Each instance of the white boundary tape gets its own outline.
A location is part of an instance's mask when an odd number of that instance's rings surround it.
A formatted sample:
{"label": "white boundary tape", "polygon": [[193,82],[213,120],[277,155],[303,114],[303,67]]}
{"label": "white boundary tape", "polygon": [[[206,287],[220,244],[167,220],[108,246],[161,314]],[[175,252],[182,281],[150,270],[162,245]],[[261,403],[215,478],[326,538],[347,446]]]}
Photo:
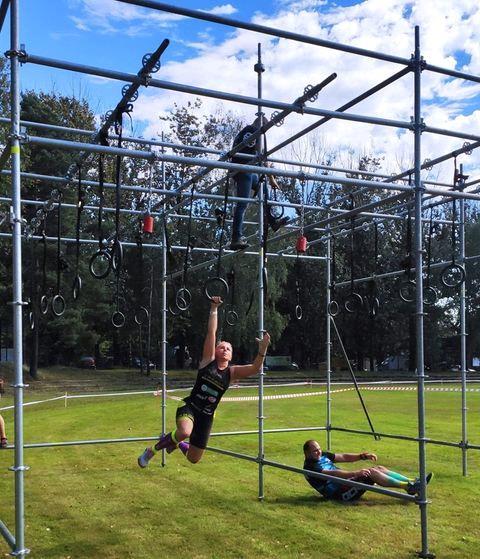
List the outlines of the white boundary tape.
{"label": "white boundary tape", "polygon": [[[24,407],[54,401],[93,398],[126,396],[139,395],[152,395],[157,397],[162,395],[162,390],[150,390],[148,391],[137,391],[106,393],[67,395],[67,394],[47,399],[23,403]],[[264,400],[268,400],[285,399],[325,395],[328,391],[316,391],[314,392],[309,392],[269,395],[264,395]],[[384,381],[380,381],[381,386],[375,386],[363,384],[361,390],[384,391],[417,391],[417,386],[388,386],[384,385]],[[280,388],[290,386],[305,386],[324,385],[324,383],[301,382],[303,383],[294,383],[269,385],[265,385],[265,388]],[[462,393],[462,388],[442,387],[425,387],[425,392],[447,392]],[[238,402],[241,401],[258,401],[258,395],[251,396],[227,397],[222,398],[222,401]],[[169,399],[180,401],[183,398],[168,395],[175,392],[190,391],[191,387],[166,390]],[[355,390],[352,386],[347,388],[337,389],[331,390],[331,394]],[[257,385],[233,385],[231,389],[253,388],[257,388]],[[480,388],[466,388],[466,392],[473,393],[480,393]],[[13,409],[13,405],[0,408],[0,412]],[[341,385],[345,383],[335,383],[335,385]],[[406,381],[399,381],[400,384]]]}

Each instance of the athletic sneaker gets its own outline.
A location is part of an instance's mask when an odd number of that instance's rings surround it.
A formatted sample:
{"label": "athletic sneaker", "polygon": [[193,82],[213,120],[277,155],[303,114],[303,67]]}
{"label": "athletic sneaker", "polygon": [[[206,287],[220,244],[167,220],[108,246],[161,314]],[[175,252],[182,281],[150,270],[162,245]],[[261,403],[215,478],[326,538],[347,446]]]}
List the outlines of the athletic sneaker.
{"label": "athletic sneaker", "polygon": [[166,447],[166,450],[167,454],[171,454],[172,453],[177,449],[177,445],[172,445],[174,444],[170,445],[172,446]]}
{"label": "athletic sneaker", "polygon": [[154,453],[150,447],[147,447],[143,453],[139,456],[137,461],[140,468],[145,468],[148,466],[150,460],[154,455]]}
{"label": "athletic sneaker", "polygon": [[2,449],[7,447],[8,443],[7,438],[1,438],[0,441],[0,448],[2,448]]}
{"label": "athletic sneaker", "polygon": [[421,480],[417,479],[413,482],[409,482],[407,486],[406,490],[409,495],[418,495],[420,491],[420,481]]}
{"label": "athletic sneaker", "polygon": [[[431,472],[426,475],[426,485],[427,483],[427,486],[433,477],[433,472]],[[421,483],[420,482],[420,478],[416,477],[418,478],[415,478],[415,482]]]}

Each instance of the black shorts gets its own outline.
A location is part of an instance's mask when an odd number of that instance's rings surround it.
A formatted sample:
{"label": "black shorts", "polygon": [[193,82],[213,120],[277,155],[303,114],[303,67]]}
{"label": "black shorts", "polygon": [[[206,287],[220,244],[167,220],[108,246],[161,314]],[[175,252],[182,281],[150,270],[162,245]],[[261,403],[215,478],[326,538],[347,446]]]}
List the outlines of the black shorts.
{"label": "black shorts", "polygon": [[176,417],[177,420],[183,417],[187,417],[193,421],[193,429],[188,441],[196,447],[201,449],[205,449],[207,445],[213,423],[214,415],[207,415],[194,409],[191,405],[185,403],[177,408]]}
{"label": "black shorts", "polygon": [[[335,494],[334,498],[341,501],[346,502],[350,502],[355,501],[361,497],[367,490],[357,487],[341,485],[337,493]],[[351,478],[349,478],[353,481],[370,485],[374,485],[374,482],[369,475],[358,475]]]}

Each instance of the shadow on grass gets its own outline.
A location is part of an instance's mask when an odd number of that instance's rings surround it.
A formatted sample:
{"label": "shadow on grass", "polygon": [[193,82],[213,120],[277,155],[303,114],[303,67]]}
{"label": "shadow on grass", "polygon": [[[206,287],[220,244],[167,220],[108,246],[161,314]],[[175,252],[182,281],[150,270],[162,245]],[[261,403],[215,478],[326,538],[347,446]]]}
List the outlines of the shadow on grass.
{"label": "shadow on grass", "polygon": [[276,498],[270,502],[281,504],[316,507],[323,506],[350,507],[379,507],[390,506],[394,503],[400,506],[407,506],[410,504],[406,501],[392,498],[378,499],[361,498],[356,501],[348,502],[344,502],[339,500],[327,499],[321,496],[311,495],[306,495],[304,496],[296,496]]}

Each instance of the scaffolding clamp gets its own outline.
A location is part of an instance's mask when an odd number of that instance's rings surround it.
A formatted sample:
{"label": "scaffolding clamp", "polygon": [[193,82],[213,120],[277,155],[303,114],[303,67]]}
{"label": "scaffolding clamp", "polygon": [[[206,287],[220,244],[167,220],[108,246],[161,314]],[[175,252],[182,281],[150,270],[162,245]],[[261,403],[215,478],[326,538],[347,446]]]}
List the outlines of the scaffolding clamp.
{"label": "scaffolding clamp", "polygon": [[11,384],[9,385],[13,388],[28,388],[29,386],[29,384],[19,383],[15,384]]}
{"label": "scaffolding clamp", "polygon": [[27,60],[27,54],[24,48],[24,45],[21,45],[21,49],[17,50],[7,50],[4,54],[5,57],[11,59],[15,57],[19,58],[20,62],[26,62]]}

